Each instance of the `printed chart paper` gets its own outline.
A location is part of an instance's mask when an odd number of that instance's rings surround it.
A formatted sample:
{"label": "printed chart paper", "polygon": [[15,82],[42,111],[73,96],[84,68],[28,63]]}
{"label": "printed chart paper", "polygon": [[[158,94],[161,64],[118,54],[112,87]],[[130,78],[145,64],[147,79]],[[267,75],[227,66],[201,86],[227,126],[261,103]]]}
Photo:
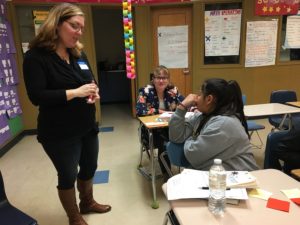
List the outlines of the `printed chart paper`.
{"label": "printed chart paper", "polygon": [[239,55],[240,39],[241,19],[242,9],[231,9],[229,10],[223,10],[205,11],[205,56],[218,56],[235,55]]}
{"label": "printed chart paper", "polygon": [[158,27],[158,43],[159,65],[163,65],[169,68],[188,68],[188,28],[187,24],[182,26],[162,26]]}
{"label": "printed chart paper", "polygon": [[266,66],[275,64],[276,50],[277,34],[278,20],[274,20],[270,21],[261,21],[247,22],[247,26],[246,45],[245,67],[249,67]]}
{"label": "printed chart paper", "polygon": [[300,48],[300,12],[299,10],[298,15],[293,16],[289,16],[287,17],[286,30],[286,35],[285,39],[284,48]]}

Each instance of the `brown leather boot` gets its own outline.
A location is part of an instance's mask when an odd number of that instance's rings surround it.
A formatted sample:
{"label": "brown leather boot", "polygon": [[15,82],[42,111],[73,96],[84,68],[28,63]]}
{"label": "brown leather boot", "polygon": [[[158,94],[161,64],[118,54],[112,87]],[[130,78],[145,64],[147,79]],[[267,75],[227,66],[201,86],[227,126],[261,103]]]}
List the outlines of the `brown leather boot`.
{"label": "brown leather boot", "polygon": [[58,194],[63,207],[65,210],[69,219],[69,225],[88,225],[82,217],[80,213],[79,212],[78,205],[77,207],[76,201],[75,188],[71,188],[73,189],[62,190],[58,190]]}
{"label": "brown leather boot", "polygon": [[77,180],[77,187],[79,192],[80,204],[79,202],[80,213],[85,214],[94,212],[97,213],[105,213],[110,211],[111,210],[111,206],[109,205],[103,205],[96,202],[93,197],[93,186],[92,179],[86,181],[78,179]]}

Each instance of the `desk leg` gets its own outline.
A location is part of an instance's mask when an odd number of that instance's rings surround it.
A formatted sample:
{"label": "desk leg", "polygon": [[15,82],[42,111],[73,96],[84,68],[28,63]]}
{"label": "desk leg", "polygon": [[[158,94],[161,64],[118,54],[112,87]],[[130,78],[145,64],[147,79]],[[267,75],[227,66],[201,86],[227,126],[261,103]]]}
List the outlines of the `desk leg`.
{"label": "desk leg", "polygon": [[155,167],[154,150],[153,137],[153,133],[151,129],[149,129],[149,146],[150,150],[151,168],[151,175],[152,187],[153,197],[153,201],[151,205],[152,208],[155,209],[159,208],[159,204],[156,197],[156,174]]}

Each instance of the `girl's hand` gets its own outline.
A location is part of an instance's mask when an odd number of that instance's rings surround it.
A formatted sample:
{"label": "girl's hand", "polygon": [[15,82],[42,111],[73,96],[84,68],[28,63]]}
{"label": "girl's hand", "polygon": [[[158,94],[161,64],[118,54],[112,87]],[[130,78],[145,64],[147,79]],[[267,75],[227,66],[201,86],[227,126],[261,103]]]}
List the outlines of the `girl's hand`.
{"label": "girl's hand", "polygon": [[189,94],[182,102],[183,106],[184,105],[188,108],[189,108],[196,105],[198,96],[195,94]]}

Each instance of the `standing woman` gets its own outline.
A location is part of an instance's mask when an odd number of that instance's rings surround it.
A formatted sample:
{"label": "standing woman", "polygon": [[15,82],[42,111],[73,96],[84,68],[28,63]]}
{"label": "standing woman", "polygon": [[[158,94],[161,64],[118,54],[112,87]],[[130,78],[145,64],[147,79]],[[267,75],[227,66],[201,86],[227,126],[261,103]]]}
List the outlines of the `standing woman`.
{"label": "standing woman", "polygon": [[[93,212],[102,213],[110,211],[112,206],[99,204],[93,199],[93,177],[97,168],[98,150],[98,128],[95,118],[95,102],[100,98],[99,91],[86,56],[82,50],[83,46],[79,41],[84,29],[84,15],[81,9],[73,4],[63,3],[56,6],[50,10],[48,17],[41,27],[37,36],[31,41],[29,46],[30,50],[25,54],[23,69],[26,88],[29,98],[33,104],[39,107],[38,123],[37,128],[38,133],[37,138],[57,170],[58,180],[57,190],[60,200],[69,218],[69,225],[88,225],[80,215]],[[76,179],[80,201],[78,210],[74,186]]]}

